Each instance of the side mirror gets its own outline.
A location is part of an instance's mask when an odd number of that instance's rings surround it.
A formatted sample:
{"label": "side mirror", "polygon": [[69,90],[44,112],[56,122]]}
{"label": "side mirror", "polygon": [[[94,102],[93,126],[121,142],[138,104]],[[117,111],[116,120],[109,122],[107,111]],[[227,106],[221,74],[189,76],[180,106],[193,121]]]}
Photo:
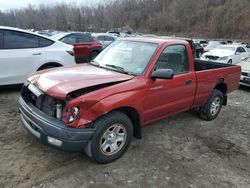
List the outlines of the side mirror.
{"label": "side mirror", "polygon": [[236,52],[235,55],[240,55],[240,52]]}
{"label": "side mirror", "polygon": [[161,69],[154,71],[151,76],[151,78],[155,80],[156,79],[173,79],[174,75],[174,73],[172,69]]}

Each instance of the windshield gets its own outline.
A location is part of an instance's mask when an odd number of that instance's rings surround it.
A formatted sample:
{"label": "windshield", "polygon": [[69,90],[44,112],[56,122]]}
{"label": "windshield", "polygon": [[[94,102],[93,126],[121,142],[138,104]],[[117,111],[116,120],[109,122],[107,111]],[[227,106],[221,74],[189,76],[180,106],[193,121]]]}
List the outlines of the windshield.
{"label": "windshield", "polygon": [[141,75],[150,61],[158,46],[157,44],[143,42],[127,41],[115,41],[94,59],[93,64],[96,64],[101,67],[110,68],[116,71],[126,73],[137,75]]}
{"label": "windshield", "polygon": [[226,50],[235,51],[236,50],[235,47],[225,46],[218,46],[217,49]]}

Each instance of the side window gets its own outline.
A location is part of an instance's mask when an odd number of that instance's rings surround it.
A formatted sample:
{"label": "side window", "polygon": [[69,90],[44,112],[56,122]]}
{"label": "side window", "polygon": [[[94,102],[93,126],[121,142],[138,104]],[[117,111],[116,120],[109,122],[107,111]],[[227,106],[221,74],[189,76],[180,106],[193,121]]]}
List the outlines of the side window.
{"label": "side window", "polygon": [[99,36],[96,38],[100,41],[104,41],[104,36]]}
{"label": "side window", "polygon": [[242,53],[246,52],[244,48],[240,47],[240,52]]}
{"label": "side window", "polygon": [[114,38],[109,36],[105,36],[105,40],[108,41],[114,41]]}
{"label": "side window", "polygon": [[78,35],[78,42],[91,42],[92,41],[89,36],[82,35]]}
{"label": "side window", "polygon": [[46,47],[51,45],[55,42],[54,41],[40,37],[39,40],[39,47]]}
{"label": "side window", "polygon": [[0,30],[0,49],[3,49],[3,31]]}
{"label": "side window", "polygon": [[165,49],[160,56],[155,66],[155,69],[172,69],[174,72],[174,74],[180,74],[185,73],[189,71],[189,62],[188,58],[187,51],[186,47],[183,45],[172,45],[165,48]]}
{"label": "side window", "polygon": [[66,36],[59,40],[62,42],[66,43],[67,44],[71,44],[76,43],[76,36],[74,35],[70,35]]}
{"label": "side window", "polygon": [[4,49],[16,49],[33,48],[38,48],[39,46],[39,41],[38,37],[34,35],[21,32],[15,31],[4,31]]}

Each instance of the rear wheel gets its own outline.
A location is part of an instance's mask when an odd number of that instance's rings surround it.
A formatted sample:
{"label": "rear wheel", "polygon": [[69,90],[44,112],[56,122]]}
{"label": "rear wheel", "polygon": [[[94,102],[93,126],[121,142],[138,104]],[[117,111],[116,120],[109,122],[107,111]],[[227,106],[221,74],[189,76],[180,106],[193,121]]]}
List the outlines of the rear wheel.
{"label": "rear wheel", "polygon": [[122,156],[129,146],[132,139],[133,131],[133,126],[131,120],[124,114],[120,112],[112,112],[99,119],[94,123],[94,127],[97,129],[96,133],[91,140],[88,145],[86,149],[86,153],[96,161],[96,162],[106,164],[104,163],[109,163],[116,160]]}
{"label": "rear wheel", "polygon": [[91,61],[92,60],[100,53],[96,51],[92,51],[94,52],[91,52],[90,59],[91,57]]}
{"label": "rear wheel", "polygon": [[209,97],[207,102],[204,107],[201,108],[200,113],[200,117],[205,120],[210,121],[216,118],[218,115],[222,107],[223,101],[223,96],[222,92],[216,89],[215,89]]}

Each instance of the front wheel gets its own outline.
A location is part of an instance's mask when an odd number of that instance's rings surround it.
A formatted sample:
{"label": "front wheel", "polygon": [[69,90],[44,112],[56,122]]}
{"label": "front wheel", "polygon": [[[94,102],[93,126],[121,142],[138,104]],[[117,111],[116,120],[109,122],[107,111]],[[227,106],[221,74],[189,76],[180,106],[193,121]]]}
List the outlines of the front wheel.
{"label": "front wheel", "polygon": [[209,97],[207,102],[204,107],[203,106],[200,110],[200,117],[205,120],[210,121],[215,119],[218,115],[219,114],[222,107],[223,101],[223,93],[220,91],[216,89],[215,88]]}
{"label": "front wheel", "polygon": [[96,133],[93,137],[89,143],[87,147],[87,154],[95,160],[96,162],[104,164],[112,162],[116,160],[122,156],[129,146],[132,139],[133,131],[133,126],[131,121],[128,116],[123,113],[119,112],[112,112],[99,119],[94,123],[94,127],[97,129]]}

